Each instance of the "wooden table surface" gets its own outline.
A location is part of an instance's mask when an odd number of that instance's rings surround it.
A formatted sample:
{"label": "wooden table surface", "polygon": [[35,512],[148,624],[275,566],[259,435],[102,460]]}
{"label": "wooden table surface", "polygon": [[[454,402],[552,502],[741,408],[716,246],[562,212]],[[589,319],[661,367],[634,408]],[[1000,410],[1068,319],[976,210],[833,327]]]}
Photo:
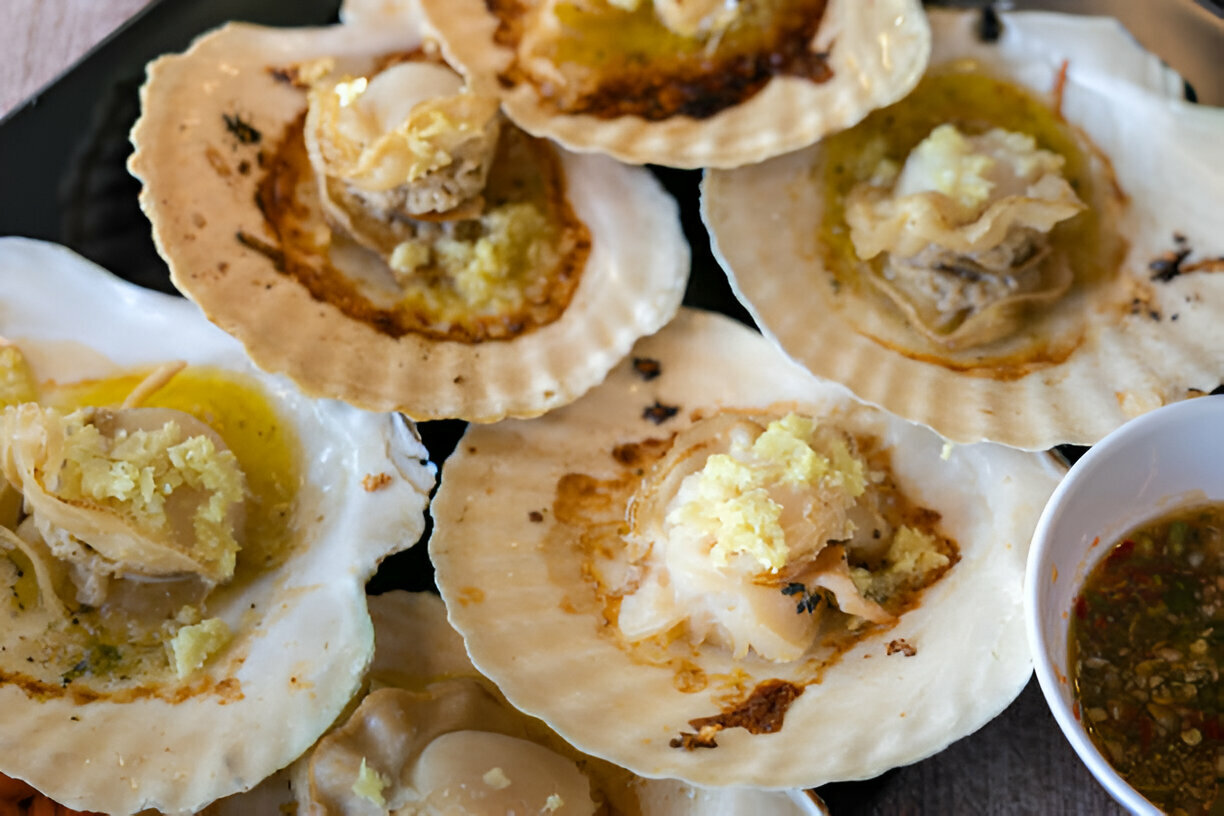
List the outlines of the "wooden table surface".
{"label": "wooden table surface", "polygon": [[6,56],[0,63],[0,116],[51,81],[107,35],[149,2],[149,0],[7,0],[4,4],[5,24],[0,27],[0,53]]}

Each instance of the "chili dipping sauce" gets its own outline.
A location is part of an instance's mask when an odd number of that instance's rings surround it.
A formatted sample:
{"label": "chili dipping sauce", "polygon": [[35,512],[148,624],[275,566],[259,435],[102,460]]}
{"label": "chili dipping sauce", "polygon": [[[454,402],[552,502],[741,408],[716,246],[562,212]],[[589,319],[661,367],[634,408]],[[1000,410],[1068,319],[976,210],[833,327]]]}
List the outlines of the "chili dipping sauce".
{"label": "chili dipping sauce", "polygon": [[1096,746],[1126,781],[1159,808],[1171,814],[1224,814],[1224,690],[1219,673],[1224,663],[1224,502],[1184,507],[1133,529],[1091,571],[1074,603],[1068,640],[1070,677],[1078,703],[1076,712]]}

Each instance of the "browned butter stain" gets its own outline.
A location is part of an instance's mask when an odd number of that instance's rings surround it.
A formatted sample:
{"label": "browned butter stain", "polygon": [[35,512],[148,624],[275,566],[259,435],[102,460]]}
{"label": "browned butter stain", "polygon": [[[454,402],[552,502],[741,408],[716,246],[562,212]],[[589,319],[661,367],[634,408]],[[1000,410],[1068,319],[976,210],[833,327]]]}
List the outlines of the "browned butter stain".
{"label": "browned butter stain", "polygon": [[[811,48],[824,17],[828,0],[773,0],[748,5],[726,30],[705,40],[677,36],[656,20],[649,4],[635,11],[597,15],[578,14],[567,27],[567,36],[545,56],[556,64],[583,63],[592,76],[588,82],[564,84],[540,82],[517,56],[499,77],[503,86],[534,84],[544,107],[566,114],[586,114],[606,119],[632,115],[654,122],[679,116],[703,120],[754,97],[775,77],[791,76],[822,84],[833,77],[828,54]],[[499,22],[493,38],[497,44],[516,51],[525,34],[524,22],[534,17],[527,0],[486,0],[486,6]]]}
{"label": "browned butter stain", "polygon": [[[393,339],[412,333],[434,339],[470,343],[511,339],[557,320],[565,310],[575,292],[591,250],[591,235],[567,201],[565,176],[555,149],[547,141],[532,138],[512,127],[503,128],[484,197],[490,204],[529,199],[541,207],[558,232],[559,259],[548,274],[546,284],[519,308],[505,314],[475,314],[449,321],[406,302],[391,306],[375,305],[356,284],[331,264],[325,249],[315,245],[316,215],[301,197],[318,195],[303,135],[305,112],[287,126],[270,158],[263,165],[264,173],[257,187],[256,200],[274,241],[269,242],[245,232],[236,233],[237,241],[267,257],[275,269],[303,286],[315,301],[331,305],[352,320],[358,321]],[[424,269],[417,274],[438,277],[440,286],[447,285],[438,270]],[[479,231],[479,221],[465,221],[460,226]]]}
{"label": "browned butter stain", "polygon": [[719,714],[690,720],[689,725],[694,729],[694,733],[683,732],[669,742],[670,747],[688,750],[717,747],[716,736],[719,731],[729,728],[743,728],[753,735],[776,733],[782,729],[788,708],[804,691],[805,687],[780,679],[769,679],[758,684],[745,699]]}
{"label": "browned butter stain", "polygon": [[42,700],[67,698],[80,705],[96,702],[129,703],[149,699],[156,699],[172,704],[178,704],[195,697],[214,696],[221,705],[244,700],[240,681],[232,677],[223,678],[219,680],[204,675],[193,682],[178,684],[146,683],[113,691],[98,690],[80,682],[64,684],[49,683],[18,672],[0,671],[0,685],[10,685],[18,687],[30,698]]}

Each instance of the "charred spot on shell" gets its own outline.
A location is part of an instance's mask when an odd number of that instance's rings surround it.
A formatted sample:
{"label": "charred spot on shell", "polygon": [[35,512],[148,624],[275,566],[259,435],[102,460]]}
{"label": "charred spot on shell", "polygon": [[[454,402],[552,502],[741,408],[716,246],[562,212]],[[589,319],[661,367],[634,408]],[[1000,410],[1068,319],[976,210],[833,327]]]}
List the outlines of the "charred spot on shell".
{"label": "charred spot on shell", "polygon": [[626,467],[639,467],[657,460],[671,445],[674,437],[666,439],[649,438],[639,442],[622,444],[614,447],[612,451],[612,458],[620,464]]}
{"label": "charred spot on shell", "polygon": [[270,261],[276,271],[284,273],[285,269],[285,255],[283,251],[275,246],[243,231],[239,230],[235,234],[235,238],[241,245],[262,255]]}
{"label": "charred spot on shell", "polygon": [[659,425],[675,416],[680,410],[679,406],[673,406],[664,404],[657,400],[654,403],[643,410],[642,417],[656,425]]}
{"label": "charred spot on shell", "polygon": [[759,683],[745,699],[731,708],[717,715],[690,720],[689,724],[696,733],[683,733],[669,742],[670,747],[689,749],[718,747],[714,737],[719,731],[729,728],[743,728],[753,735],[776,733],[781,730],[789,707],[804,691],[804,687],[781,679],[771,679]]}
{"label": "charred spot on shell", "polygon": [[900,653],[907,657],[911,657],[917,655],[917,649],[904,638],[897,638],[888,643],[886,651],[889,656]]}
{"label": "charred spot on shell", "polygon": [[642,379],[646,381],[650,381],[658,377],[662,372],[662,366],[661,362],[655,359],[642,357],[633,357],[633,368]]}
{"label": "charred spot on shell", "polygon": [[250,145],[259,143],[262,138],[262,133],[236,113],[234,114],[223,114],[223,119],[226,130],[240,143]]}
{"label": "charred spot on shell", "polygon": [[1166,283],[1184,274],[1201,271],[1215,272],[1224,270],[1224,257],[1209,258],[1186,264],[1194,250],[1189,247],[1185,236],[1179,233],[1174,233],[1173,238],[1175,248],[1162,253],[1149,263],[1150,280]]}
{"label": "charred spot on shell", "polygon": [[299,66],[295,65],[286,67],[270,66],[265,69],[273,80],[279,83],[290,85],[296,88],[303,89],[309,86],[301,80]]}
{"label": "charred spot on shell", "polygon": [[[530,16],[530,4],[520,0],[485,0],[489,10],[498,20],[494,42],[517,52],[514,61],[498,78],[505,88],[527,84],[535,87],[543,104],[564,115],[587,114],[604,120],[631,115],[654,122],[680,116],[704,120],[752,98],[776,77],[791,76],[822,84],[833,77],[828,54],[811,49],[826,12],[827,0],[790,0],[758,14],[759,18],[698,39],[680,38],[655,21],[659,43],[675,38],[688,47],[660,50],[658,43],[645,45],[645,50],[623,52],[619,59],[606,60],[609,51],[617,46],[617,28],[631,17],[618,15],[611,20],[595,17],[570,27],[570,36],[560,52],[546,55],[556,66],[589,60],[586,54],[603,53],[607,64],[591,65],[595,76],[565,88],[532,73],[518,49],[526,34],[523,20]],[[627,15],[654,13],[648,8]]]}

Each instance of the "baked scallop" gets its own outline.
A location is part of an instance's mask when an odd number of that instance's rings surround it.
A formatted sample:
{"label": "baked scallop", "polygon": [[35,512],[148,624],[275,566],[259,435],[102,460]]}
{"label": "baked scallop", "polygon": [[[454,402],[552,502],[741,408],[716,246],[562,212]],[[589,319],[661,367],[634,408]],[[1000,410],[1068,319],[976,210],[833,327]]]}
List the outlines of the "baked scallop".
{"label": "baked scallop", "polygon": [[861,398],[933,428],[956,443],[992,440],[1032,450],[1063,443],[1090,444],[1132,416],[1218,385],[1224,372],[1218,315],[1224,306],[1224,278],[1208,274],[1224,251],[1209,204],[1224,192],[1220,142],[1224,113],[1181,101],[1182,81],[1134,43],[1115,21],[1031,13],[1004,14],[1001,39],[985,43],[978,35],[976,12],[931,12],[932,67],[910,96],[811,148],[754,167],[708,173],[703,186],[703,215],[738,294],[767,334],[814,373],[846,384]]}
{"label": "baked scallop", "polygon": [[504,121],[496,97],[468,86],[420,36],[411,4],[359,4],[344,15],[352,22],[330,28],[283,30],[233,24],[203,36],[185,54],[163,57],[150,65],[129,168],[143,181],[141,201],[176,286],[227,332],[237,336],[260,367],[286,373],[307,392],[374,410],[398,410],[416,419],[455,418],[482,421],[537,415],[574,398],[602,378],[638,336],[654,331],[672,316],[683,294],[689,259],[675,204],[645,171],[598,157],[568,154]]}
{"label": "baked scallop", "polygon": [[1027,682],[1031,668],[1023,634],[1021,588],[1028,537],[1061,472],[1046,457],[988,444],[952,448],[929,431],[857,402],[841,387],[813,378],[749,329],[717,315],[685,309],[671,325],[636,346],[631,357],[585,398],[541,419],[470,428],[448,461],[431,510],[435,525],[429,547],[451,622],[463,635],[472,661],[516,706],[542,719],[576,747],[648,777],[672,777],[698,785],[785,788],[864,778],[925,757],[981,726],[1005,707]]}
{"label": "baked scallop", "polygon": [[305,398],[288,380],[256,371],[237,344],[185,301],[127,285],[61,247],[20,239],[0,241],[0,266],[6,283],[0,301],[0,579],[6,587],[0,643],[0,700],[6,723],[0,738],[0,772],[24,780],[67,807],[108,813],[193,812],[219,797],[247,789],[296,758],[333,722],[360,688],[375,645],[363,587],[383,558],[418,541],[434,474],[414,428],[401,418]]}
{"label": "baked scallop", "polygon": [[684,0],[422,0],[425,12],[447,55],[475,87],[500,96],[509,118],[531,133],[551,137],[572,150],[601,152],[631,163],[653,163],[679,167],[736,167],[803,147],[825,135],[853,124],[874,108],[893,102],[914,86],[927,62],[930,35],[920,3],[913,0]]}
{"label": "baked scallop", "polygon": [[468,660],[461,637],[448,625],[443,601],[433,594],[394,592],[369,599],[378,644],[370,676],[371,688],[358,707],[294,766],[293,781],[299,813],[357,814],[434,812],[499,813],[592,814],[596,813],[671,816],[715,812],[750,812],[797,816],[818,813],[811,799],[799,792],[700,790],[673,780],[643,780],[625,770],[577,752],[542,723],[513,709]]}

